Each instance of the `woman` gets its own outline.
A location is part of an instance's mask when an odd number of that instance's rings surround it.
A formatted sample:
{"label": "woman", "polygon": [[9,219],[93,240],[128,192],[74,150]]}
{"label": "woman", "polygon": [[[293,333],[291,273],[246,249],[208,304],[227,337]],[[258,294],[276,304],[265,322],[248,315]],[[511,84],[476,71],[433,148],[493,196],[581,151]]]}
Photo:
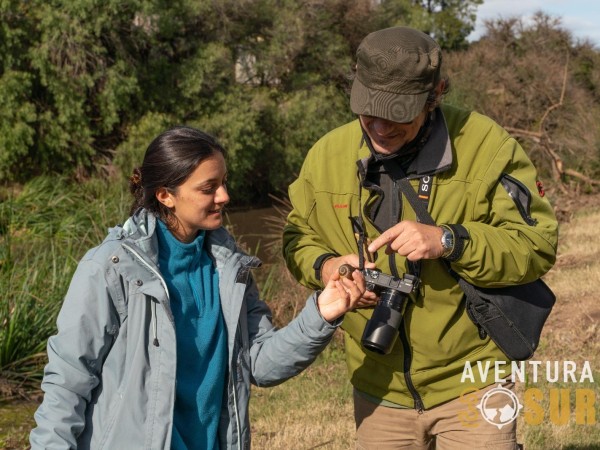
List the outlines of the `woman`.
{"label": "woman", "polygon": [[249,269],[260,266],[260,261],[240,251],[229,233],[222,226],[224,207],[227,203],[225,151],[211,136],[189,127],[176,127],[157,137],[148,147],[142,166],[134,171],[130,185],[135,198],[131,216],[122,227],[112,228],[103,243],[86,254],[78,266],[58,318],[58,333],[48,340],[48,361],[43,380],[44,400],[34,416],[38,426],[29,435],[32,448],[81,448],[246,449],[250,447],[248,408],[250,385],[273,386],[295,375],[308,366],[329,342],[344,313],[354,307],[364,291],[364,282],[357,270],[350,281],[336,276],[319,295],[313,294],[300,314],[289,325],[277,331],[272,324],[269,308],[261,299]]}

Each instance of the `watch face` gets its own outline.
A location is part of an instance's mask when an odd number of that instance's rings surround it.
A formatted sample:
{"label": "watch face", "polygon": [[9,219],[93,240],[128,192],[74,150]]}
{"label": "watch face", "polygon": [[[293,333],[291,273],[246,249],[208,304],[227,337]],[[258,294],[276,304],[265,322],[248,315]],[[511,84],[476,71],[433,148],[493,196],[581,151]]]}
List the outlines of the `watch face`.
{"label": "watch face", "polygon": [[453,242],[453,237],[452,233],[448,230],[444,229],[442,236],[442,245],[446,250],[452,248],[454,243]]}

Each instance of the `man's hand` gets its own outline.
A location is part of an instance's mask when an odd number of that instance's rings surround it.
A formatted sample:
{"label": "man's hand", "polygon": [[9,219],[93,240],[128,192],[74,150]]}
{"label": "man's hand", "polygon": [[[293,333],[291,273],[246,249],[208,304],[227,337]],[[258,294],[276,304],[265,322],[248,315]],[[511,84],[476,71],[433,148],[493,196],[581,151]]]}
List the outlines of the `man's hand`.
{"label": "man's hand", "polygon": [[411,261],[417,261],[423,259],[435,259],[441,257],[444,250],[441,243],[442,228],[437,226],[427,225],[412,221],[404,220],[385,231],[368,246],[369,252],[374,252],[383,246],[387,244],[386,253],[396,252]]}
{"label": "man's hand", "polygon": [[[348,264],[358,269],[359,263],[359,256],[355,254],[350,254],[342,256],[328,259],[323,263],[321,270],[321,278],[324,284],[327,285],[330,279],[335,276],[337,280],[339,267],[344,264]],[[377,302],[377,297],[375,293],[364,290],[362,296],[355,306],[356,307],[363,307],[374,306]],[[365,261],[365,268],[373,269],[377,268],[374,263]],[[358,274],[364,283],[364,277],[359,271]]]}

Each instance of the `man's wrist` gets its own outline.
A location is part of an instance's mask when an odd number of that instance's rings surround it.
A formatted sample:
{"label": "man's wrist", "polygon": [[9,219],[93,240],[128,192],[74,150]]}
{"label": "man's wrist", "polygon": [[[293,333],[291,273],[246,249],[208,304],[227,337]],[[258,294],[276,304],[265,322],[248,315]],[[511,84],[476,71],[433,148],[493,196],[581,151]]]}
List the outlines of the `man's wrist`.
{"label": "man's wrist", "polygon": [[452,247],[446,249],[442,255],[443,258],[451,262],[455,262],[461,257],[464,251],[466,241],[470,239],[470,236],[465,227],[459,224],[443,224],[439,226],[444,229],[446,233],[451,233]]}
{"label": "man's wrist", "polygon": [[323,281],[322,278],[322,270],[324,265],[327,260],[337,257],[339,255],[332,253],[326,253],[318,257],[313,265],[313,269],[315,270],[315,278],[319,281]]}
{"label": "man's wrist", "polygon": [[456,240],[454,232],[449,226],[444,224],[439,226],[442,230],[441,243],[443,250],[441,257],[446,258],[454,251],[455,245]]}

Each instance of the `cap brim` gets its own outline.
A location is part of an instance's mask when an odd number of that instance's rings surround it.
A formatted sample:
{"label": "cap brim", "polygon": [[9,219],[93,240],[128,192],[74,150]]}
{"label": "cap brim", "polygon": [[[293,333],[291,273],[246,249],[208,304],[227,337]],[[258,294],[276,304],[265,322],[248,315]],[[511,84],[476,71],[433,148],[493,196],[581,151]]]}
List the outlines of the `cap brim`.
{"label": "cap brim", "polygon": [[359,79],[355,77],[352,87],[350,99],[351,110],[358,115],[365,115],[383,118],[394,122],[403,123],[411,122],[423,110],[429,93],[425,92],[417,94],[399,94],[383,91],[371,89],[362,84]]}

